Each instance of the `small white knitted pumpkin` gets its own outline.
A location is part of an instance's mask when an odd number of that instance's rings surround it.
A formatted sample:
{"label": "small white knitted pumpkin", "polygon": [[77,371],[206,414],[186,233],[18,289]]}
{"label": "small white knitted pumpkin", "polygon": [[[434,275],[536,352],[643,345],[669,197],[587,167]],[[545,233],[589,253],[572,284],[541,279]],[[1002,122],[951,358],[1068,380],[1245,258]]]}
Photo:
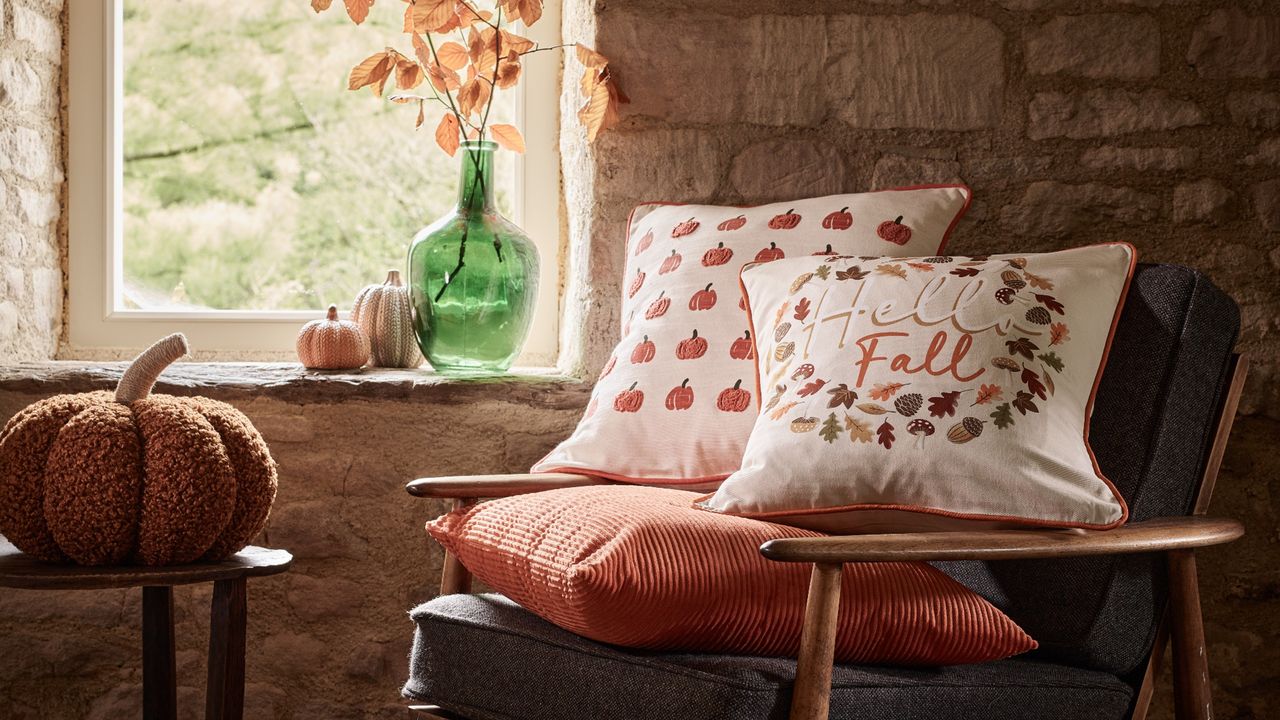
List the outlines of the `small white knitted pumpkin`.
{"label": "small white knitted pumpkin", "polygon": [[348,369],[361,368],[369,358],[370,344],[368,339],[356,323],[339,319],[336,305],[330,305],[325,319],[311,321],[304,325],[298,335],[296,346],[298,356],[303,365],[312,369]]}
{"label": "small white knitted pumpkin", "polygon": [[399,270],[389,270],[384,284],[366,286],[355,298],[352,311],[352,320],[357,323],[369,339],[371,348],[371,365],[380,367],[411,368],[419,366],[423,359],[417,344],[412,324],[411,304],[408,289],[403,285]]}

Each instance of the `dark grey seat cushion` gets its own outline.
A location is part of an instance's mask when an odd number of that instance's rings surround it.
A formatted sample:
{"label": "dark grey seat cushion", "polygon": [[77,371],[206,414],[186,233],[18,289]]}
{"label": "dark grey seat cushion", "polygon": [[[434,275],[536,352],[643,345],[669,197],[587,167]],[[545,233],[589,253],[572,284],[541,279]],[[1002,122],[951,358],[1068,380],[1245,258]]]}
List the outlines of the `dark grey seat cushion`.
{"label": "dark grey seat cushion", "polygon": [[[1239,312],[1234,302],[1199,272],[1176,265],[1140,265],[1133,279],[1099,388],[1091,421],[1090,443],[1099,465],[1128,502],[1131,520],[1189,513],[1213,433],[1226,373],[1239,329]],[[1003,610],[1041,644],[1035,656],[1117,674],[1136,682],[1146,662],[1166,596],[1162,557],[1146,556],[976,563],[938,563],[938,567]]]}
{"label": "dark grey seat cushion", "polygon": [[[687,654],[663,654],[625,650],[587,640],[545,622],[499,595],[450,595],[427,602],[410,612],[417,626],[411,660],[411,676],[403,691],[407,697],[433,703],[473,720],[526,720],[536,718],[560,720],[758,720],[786,718],[796,663],[789,659]],[[1107,673],[1021,659],[992,663],[924,670],[837,665],[834,671],[831,716],[832,720],[1105,720],[1122,718],[1128,711],[1133,689]]]}

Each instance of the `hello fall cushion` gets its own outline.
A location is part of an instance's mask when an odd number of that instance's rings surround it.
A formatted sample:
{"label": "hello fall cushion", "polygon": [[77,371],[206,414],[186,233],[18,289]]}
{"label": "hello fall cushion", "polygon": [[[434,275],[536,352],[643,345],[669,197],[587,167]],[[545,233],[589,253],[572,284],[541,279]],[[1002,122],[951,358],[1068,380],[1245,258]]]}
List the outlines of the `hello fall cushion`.
{"label": "hello fall cushion", "polygon": [[700,505],[705,509],[789,523],[836,533],[937,529],[971,522],[1104,529],[1124,522],[1126,505],[1098,468],[1086,440],[1093,397],[1135,261],[1133,246],[1116,242],[1053,253],[969,257],[887,258],[849,257],[804,258],[748,267],[741,273],[757,342],[761,408],[739,469]]}
{"label": "hello fall cushion", "polygon": [[603,369],[585,414],[574,433],[532,468],[534,472],[578,472],[638,483],[697,485],[717,482],[738,468],[757,406],[754,395],[755,349],[739,287],[738,272],[747,263],[832,254],[929,255],[941,252],[949,233],[969,203],[969,190],[961,186],[937,186],[831,196],[748,208],[660,204],[646,204],[634,209],[629,225],[621,319],[622,338]]}

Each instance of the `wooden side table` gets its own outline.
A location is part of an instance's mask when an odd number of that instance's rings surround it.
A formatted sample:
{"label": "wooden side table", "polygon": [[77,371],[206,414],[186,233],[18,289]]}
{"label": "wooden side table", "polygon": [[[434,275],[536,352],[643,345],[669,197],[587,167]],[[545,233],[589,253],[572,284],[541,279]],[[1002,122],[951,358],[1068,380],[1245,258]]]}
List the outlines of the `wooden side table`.
{"label": "wooden side table", "polygon": [[20,552],[0,537],[0,587],[55,590],[73,590],[142,587],[143,599],[143,716],[145,720],[173,720],[176,716],[176,674],[172,586],[213,581],[205,718],[209,720],[240,720],[243,716],[247,608],[246,579],[286,572],[293,560],[288,551],[250,546],[223,562],[161,567],[128,566],[90,567],[44,563]]}

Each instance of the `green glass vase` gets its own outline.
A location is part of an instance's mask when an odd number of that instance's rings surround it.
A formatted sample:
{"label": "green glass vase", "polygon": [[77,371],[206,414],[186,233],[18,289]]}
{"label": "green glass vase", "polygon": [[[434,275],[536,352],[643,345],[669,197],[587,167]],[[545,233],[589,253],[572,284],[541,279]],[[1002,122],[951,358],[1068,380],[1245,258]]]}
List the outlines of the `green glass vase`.
{"label": "green glass vase", "polygon": [[461,170],[457,205],[451,212],[417,233],[409,250],[408,269],[415,332],[423,354],[436,371],[447,374],[481,374],[507,371],[519,355],[531,324],[538,287],[539,261],[536,246],[521,229],[501,216],[494,203],[493,163],[496,144],[488,141],[466,141],[460,147]]}

